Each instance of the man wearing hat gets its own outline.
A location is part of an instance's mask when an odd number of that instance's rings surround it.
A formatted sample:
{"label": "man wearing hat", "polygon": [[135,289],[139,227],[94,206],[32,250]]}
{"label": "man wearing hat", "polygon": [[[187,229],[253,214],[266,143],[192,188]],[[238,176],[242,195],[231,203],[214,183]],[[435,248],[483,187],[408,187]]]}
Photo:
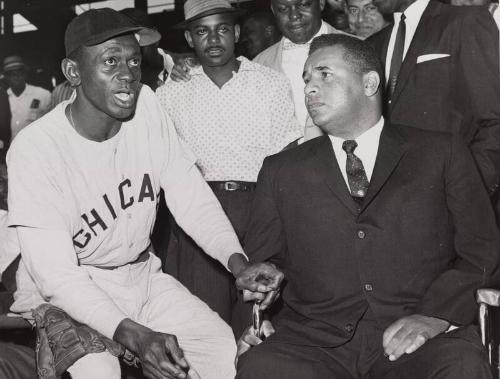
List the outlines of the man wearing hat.
{"label": "man wearing hat", "polygon": [[[284,76],[270,69],[252,62],[243,57],[235,58],[234,49],[241,30],[235,20],[241,11],[232,7],[227,0],[189,0],[184,4],[185,20],[177,26],[185,30],[185,39],[194,50],[201,65],[192,70],[190,82],[169,82],[157,90],[160,101],[171,116],[179,136],[188,144],[198,158],[196,163],[205,179],[216,195],[240,238],[245,235],[250,206],[252,202],[258,173],[265,157],[278,152],[302,136],[301,129],[295,120],[289,85]],[[174,228],[174,235],[167,256],[166,270],[177,278],[232,326],[236,336],[242,329],[233,315],[233,309],[237,296],[234,280],[219,262],[203,253],[203,249],[178,227]]]}
{"label": "man wearing hat", "polygon": [[[46,113],[49,109],[51,101],[51,93],[43,88],[31,85],[26,82],[27,76],[27,67],[23,60],[20,56],[9,56],[4,59],[3,64],[3,70],[6,81],[9,87],[7,91],[12,116],[10,125],[11,129],[11,140],[15,137],[19,131],[29,124],[36,120]],[[8,144],[11,141],[3,141]]]}
{"label": "man wearing hat", "polygon": [[[335,28],[322,20],[322,12],[325,6],[325,0],[271,0],[270,4],[279,30],[283,36],[280,41],[269,47],[254,58],[253,61],[273,69],[285,75],[290,83],[295,109],[296,118],[303,129],[304,139],[309,140],[322,134],[319,128],[314,125],[308,116],[304,101],[304,84],[302,78],[303,67],[306,60],[310,44],[313,38],[320,35],[334,33],[347,34]],[[190,68],[186,62],[179,60],[172,70],[171,76],[173,80],[189,80],[191,75]]]}
{"label": "man wearing hat", "polygon": [[[217,259],[234,274],[241,288],[257,291],[259,296],[272,295],[284,276],[271,265],[249,266],[232,226],[196,167],[193,153],[179,140],[172,124],[149,87],[140,85],[141,45],[146,45],[159,36],[153,30],[137,26],[119,12],[106,8],[83,12],[69,24],[65,36],[66,57],[62,63],[63,72],[75,90],[75,96],[59,105],[44,117],[22,131],[13,143],[8,155],[9,185],[9,225],[16,228],[22,253],[17,279],[18,290],[11,310],[29,319],[33,308],[46,303],[61,309],[72,319],[123,345],[139,359],[144,373],[148,378],[233,378],[235,343],[229,327],[213,312],[172,277],[161,272],[161,263],[151,251],[150,233],[154,224],[160,188],[164,190],[167,203],[177,221],[207,253]],[[67,369],[73,378],[121,378],[118,360],[107,351],[85,355]],[[266,285],[257,282],[256,277],[270,282]]]}

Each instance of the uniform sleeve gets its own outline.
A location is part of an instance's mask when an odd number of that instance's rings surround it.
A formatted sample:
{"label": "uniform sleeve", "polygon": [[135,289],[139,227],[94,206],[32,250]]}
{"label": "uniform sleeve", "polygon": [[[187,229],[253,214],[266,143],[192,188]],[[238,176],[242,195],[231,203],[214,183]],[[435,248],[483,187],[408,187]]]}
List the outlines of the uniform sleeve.
{"label": "uniform sleeve", "polygon": [[[16,227],[23,261],[38,290],[45,300],[67,312],[74,319],[95,329],[111,339],[116,328],[125,317],[110,297],[93,282],[87,272],[78,265],[67,214],[66,215],[62,185],[57,180],[57,175],[46,161],[42,152],[37,150],[37,144],[31,144],[27,135],[22,133],[13,145],[8,155],[9,195],[9,226]],[[44,143],[38,138],[38,146]]]}
{"label": "uniform sleeve", "polygon": [[289,82],[279,74],[273,73],[274,81],[269,87],[272,90],[268,91],[268,105],[270,103],[272,132],[273,150],[269,155],[280,151],[292,142],[297,140],[303,136],[303,127],[300,126],[295,116],[294,103],[292,99],[292,91]]}
{"label": "uniform sleeve", "polygon": [[469,93],[471,102],[470,107],[474,110],[475,120],[470,121],[478,124],[478,128],[470,146],[475,160],[490,195],[498,189],[500,182],[500,104],[499,31],[493,19],[485,7],[468,13],[460,29],[461,35],[460,62],[462,66],[463,79]]}
{"label": "uniform sleeve", "polygon": [[164,190],[167,205],[179,226],[209,255],[218,260],[227,268],[228,260],[233,253],[240,253],[244,255],[243,251],[235,232],[219,202],[203,178],[195,164],[196,158],[187,145],[178,137],[171,119],[160,107],[159,111],[162,115],[162,143],[165,153],[165,161],[161,174],[161,185]]}
{"label": "uniform sleeve", "polygon": [[[25,226],[49,229],[59,229],[69,231],[69,225],[67,213],[64,203],[64,195],[62,187],[58,182],[54,167],[44,157],[48,152],[41,152],[44,143],[42,139],[35,144],[36,135],[31,138],[22,131],[11,147],[7,155],[8,175],[8,186],[9,226]],[[45,148],[50,149],[49,144]]]}
{"label": "uniform sleeve", "polygon": [[476,314],[475,291],[482,287],[497,286],[499,281],[500,238],[490,201],[482,183],[469,150],[458,137],[454,137],[449,149],[449,155],[445,173],[446,196],[449,213],[455,227],[454,236],[454,243],[457,257],[450,265],[449,269],[438,275],[426,292],[417,308],[417,313],[440,318],[450,321],[453,325],[466,325],[472,323]]}

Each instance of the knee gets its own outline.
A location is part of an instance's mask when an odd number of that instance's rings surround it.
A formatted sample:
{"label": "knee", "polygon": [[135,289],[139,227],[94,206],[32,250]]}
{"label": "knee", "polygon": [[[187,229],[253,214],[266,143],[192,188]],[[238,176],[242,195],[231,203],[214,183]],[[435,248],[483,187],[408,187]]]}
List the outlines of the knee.
{"label": "knee", "polygon": [[256,379],[254,378],[264,379],[268,377],[268,376],[275,377],[276,364],[275,359],[272,354],[266,354],[261,352],[258,346],[251,349],[239,357],[237,367],[237,372],[236,379]]}
{"label": "knee", "polygon": [[491,379],[491,371],[485,351],[471,345],[466,348],[462,348],[460,351],[459,358],[457,362],[456,367],[452,370],[452,374],[448,377],[459,379]]}
{"label": "knee", "polygon": [[86,355],[74,363],[68,370],[71,375],[72,379],[86,379],[90,378],[97,379],[119,379],[121,376],[121,371],[118,359],[107,352],[101,353],[94,353]]}
{"label": "knee", "polygon": [[456,340],[453,345],[448,345],[447,351],[441,351],[437,359],[443,364],[437,366],[437,371],[442,371],[442,378],[459,379],[491,379],[491,372],[485,351],[480,345],[477,345],[464,340]]}

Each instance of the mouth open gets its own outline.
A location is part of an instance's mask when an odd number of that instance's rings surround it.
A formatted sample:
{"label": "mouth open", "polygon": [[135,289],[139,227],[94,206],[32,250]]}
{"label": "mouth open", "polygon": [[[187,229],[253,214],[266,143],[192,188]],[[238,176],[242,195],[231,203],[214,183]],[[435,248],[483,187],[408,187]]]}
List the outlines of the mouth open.
{"label": "mouth open", "polygon": [[120,107],[125,108],[130,108],[134,106],[135,102],[135,93],[131,90],[124,90],[116,92],[113,94],[115,101]]}

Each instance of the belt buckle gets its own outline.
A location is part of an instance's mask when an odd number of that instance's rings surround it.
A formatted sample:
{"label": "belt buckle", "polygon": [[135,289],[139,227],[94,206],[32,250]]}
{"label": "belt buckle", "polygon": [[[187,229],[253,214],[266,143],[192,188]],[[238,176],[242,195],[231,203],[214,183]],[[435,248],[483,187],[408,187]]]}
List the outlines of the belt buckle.
{"label": "belt buckle", "polygon": [[226,181],[228,182],[224,182],[224,190],[227,191],[236,191],[238,188],[238,183],[231,181]]}

